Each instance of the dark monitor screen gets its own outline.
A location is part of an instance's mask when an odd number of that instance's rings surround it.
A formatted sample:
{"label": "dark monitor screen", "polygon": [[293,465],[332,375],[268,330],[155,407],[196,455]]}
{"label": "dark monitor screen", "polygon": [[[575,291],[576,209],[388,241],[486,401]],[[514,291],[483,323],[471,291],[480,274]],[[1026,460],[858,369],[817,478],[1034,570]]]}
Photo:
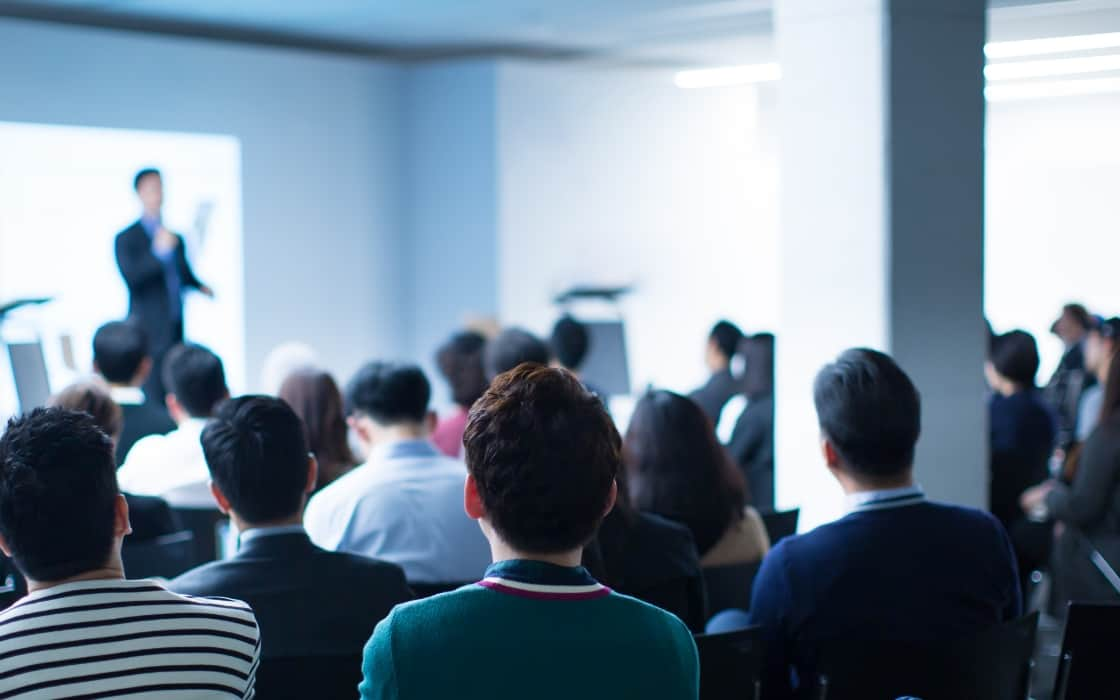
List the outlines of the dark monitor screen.
{"label": "dark monitor screen", "polygon": [[590,387],[608,396],[626,395],[631,392],[630,375],[623,321],[583,321],[589,332],[590,345],[588,354],[580,370],[582,378]]}
{"label": "dark monitor screen", "polygon": [[20,411],[26,413],[35,408],[45,406],[50,396],[50,385],[41,343],[32,342],[28,343],[12,343],[7,345],[11,369],[19,402]]}

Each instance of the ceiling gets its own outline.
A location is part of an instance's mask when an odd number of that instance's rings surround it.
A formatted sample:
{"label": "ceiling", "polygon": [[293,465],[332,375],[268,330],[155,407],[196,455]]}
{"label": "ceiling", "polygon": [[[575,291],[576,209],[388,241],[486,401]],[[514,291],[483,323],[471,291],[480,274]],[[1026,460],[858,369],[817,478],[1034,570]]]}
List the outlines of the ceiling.
{"label": "ceiling", "polygon": [[[0,0],[0,16],[5,16],[286,46],[293,46],[408,59],[474,55],[581,56],[649,62],[713,63],[754,61],[749,48],[770,35],[772,0]],[[990,0],[992,39],[1030,38],[1067,33],[1120,32],[1120,0]]]}

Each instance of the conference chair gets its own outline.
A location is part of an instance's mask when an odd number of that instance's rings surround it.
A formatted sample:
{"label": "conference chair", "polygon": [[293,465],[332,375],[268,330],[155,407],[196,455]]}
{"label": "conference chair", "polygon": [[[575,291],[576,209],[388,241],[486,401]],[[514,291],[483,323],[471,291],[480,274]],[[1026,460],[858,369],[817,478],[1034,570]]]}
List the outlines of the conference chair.
{"label": "conference chair", "polygon": [[26,584],[22,576],[16,569],[12,561],[0,553],[0,610],[6,609],[26,594]]}
{"label": "conference chair", "polygon": [[196,565],[196,544],[192,531],[183,531],[159,537],[153,540],[131,544],[126,542],[122,549],[121,555],[127,576],[132,579],[157,578],[169,579],[188,571]]}
{"label": "conference chair", "polygon": [[710,616],[728,609],[749,610],[754,579],[760,570],[762,561],[702,568],[702,572],[707,593],[708,609]]}
{"label": "conference chair", "polygon": [[173,506],[172,510],[176,514],[185,530],[189,530],[193,534],[194,540],[195,558],[194,565],[199,565],[220,559],[222,549],[219,532],[221,526],[229,520],[215,507],[191,507]]}
{"label": "conference chair", "polygon": [[760,628],[752,628],[717,634],[703,634],[695,636],[700,665],[700,700],[760,700],[762,691],[761,682],[764,665],[766,648]]}
{"label": "conference chair", "polygon": [[355,654],[288,657],[266,657],[261,660],[256,677],[256,697],[262,700],[333,700],[340,699],[351,700],[357,696],[357,689],[362,679],[362,655],[360,649]]}
{"label": "conference chair", "polygon": [[786,537],[796,534],[799,521],[800,509],[792,509],[794,510],[762,513],[761,516],[770,540],[771,548]]}
{"label": "conference chair", "polygon": [[1023,618],[991,628],[970,639],[948,643],[929,643],[841,640],[821,645],[817,659],[817,673],[811,697],[821,700],[862,700],[911,696],[928,700],[978,698],[989,700],[1028,700],[1034,645],[1039,614],[1034,613]]}
{"label": "conference chair", "polygon": [[1069,606],[1054,692],[1052,698],[1056,700],[1103,697],[1116,692],[1120,686],[1120,676],[1116,669],[1116,641],[1120,626],[1120,604],[1110,603],[1075,603]]}

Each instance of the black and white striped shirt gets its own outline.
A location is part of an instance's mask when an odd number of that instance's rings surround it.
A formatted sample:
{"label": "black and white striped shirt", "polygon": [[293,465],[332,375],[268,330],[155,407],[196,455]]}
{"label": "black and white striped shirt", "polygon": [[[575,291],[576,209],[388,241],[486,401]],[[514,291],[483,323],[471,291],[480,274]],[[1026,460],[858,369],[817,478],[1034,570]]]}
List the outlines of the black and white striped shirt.
{"label": "black and white striped shirt", "polygon": [[198,598],[174,594],[153,581],[96,580],[65,584],[32,593],[0,614],[0,699],[39,700],[66,698],[95,698],[129,696],[184,699],[252,698],[260,650],[259,632],[253,612],[243,602],[219,598]]}

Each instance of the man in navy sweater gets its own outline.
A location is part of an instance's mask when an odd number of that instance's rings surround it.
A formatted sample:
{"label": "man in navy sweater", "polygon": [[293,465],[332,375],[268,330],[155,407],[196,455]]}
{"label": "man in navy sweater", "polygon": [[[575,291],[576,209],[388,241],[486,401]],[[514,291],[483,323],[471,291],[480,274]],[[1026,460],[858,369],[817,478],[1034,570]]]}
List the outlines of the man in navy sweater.
{"label": "man in navy sweater", "polygon": [[874,640],[923,641],[962,638],[1020,615],[1021,602],[1014,555],[1007,534],[995,518],[981,511],[930,502],[913,480],[914,449],[920,432],[920,398],[913,383],[891,358],[874,350],[849,350],[820,372],[813,388],[821,430],[823,455],[828,468],[848,496],[849,515],[802,536],[785,539],[767,555],[753,588],[750,623],[764,627],[772,647],[770,687],[812,685],[815,646],[828,640]]}

